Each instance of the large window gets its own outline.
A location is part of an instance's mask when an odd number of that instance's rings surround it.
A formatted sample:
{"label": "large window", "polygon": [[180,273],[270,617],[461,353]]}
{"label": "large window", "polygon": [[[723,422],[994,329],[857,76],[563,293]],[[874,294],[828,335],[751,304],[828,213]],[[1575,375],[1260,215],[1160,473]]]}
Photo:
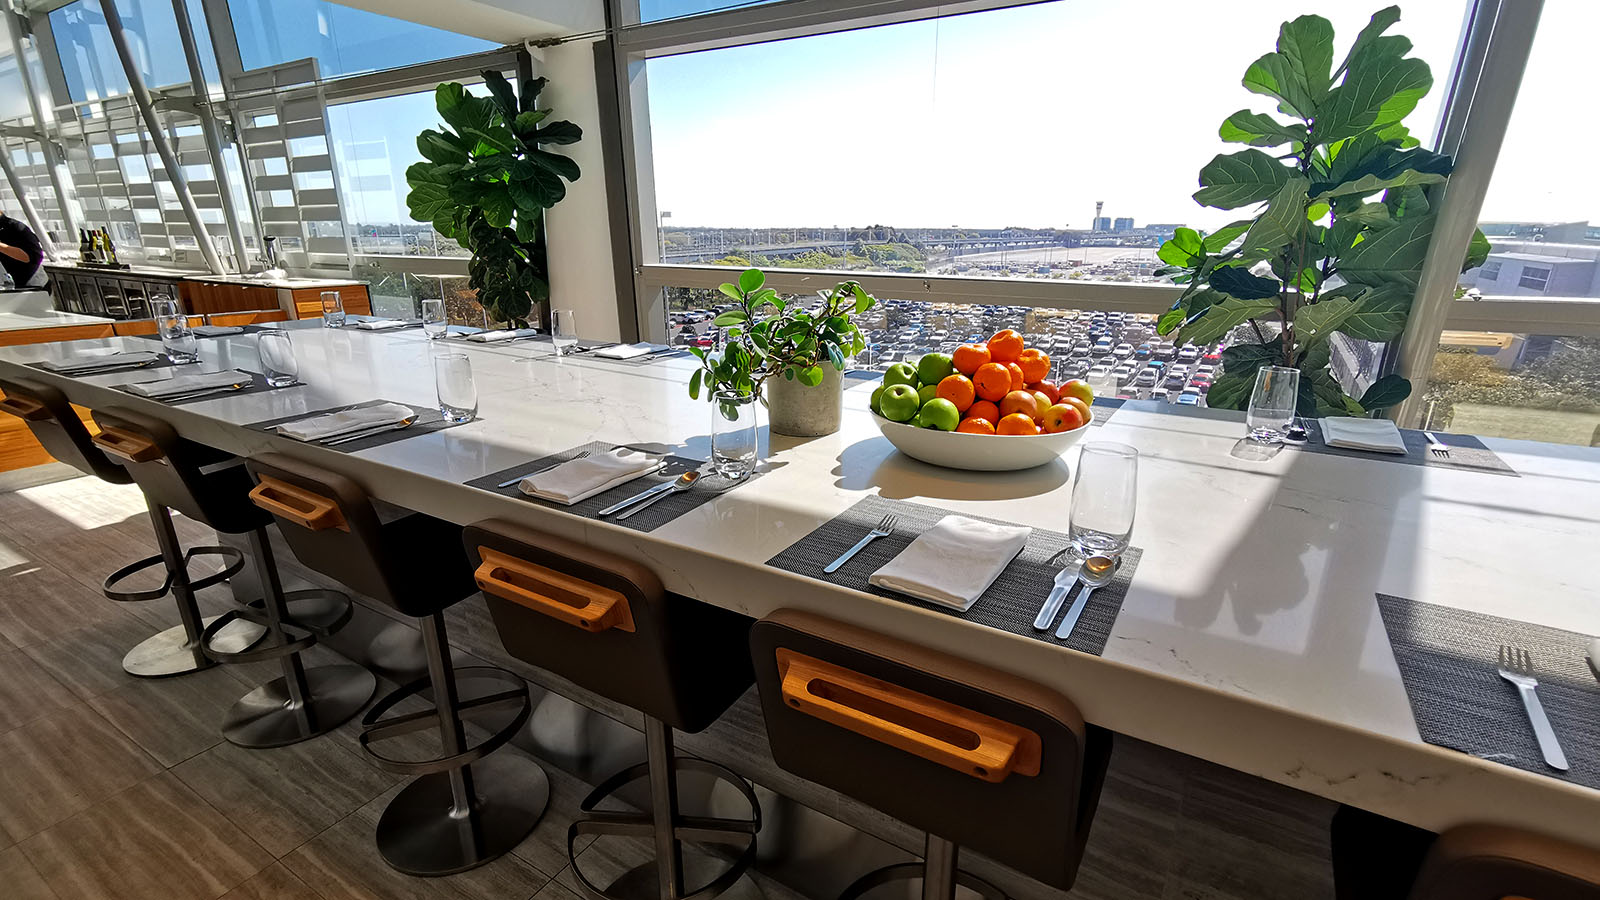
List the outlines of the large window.
{"label": "large window", "polygon": [[[127,94],[129,86],[98,0],[76,0],[48,14],[69,95],[74,102]],[[151,88],[190,82],[190,75],[180,42],[171,0],[117,0],[117,9],[134,56],[146,85]],[[210,56],[208,39],[203,28],[197,28],[196,41],[202,44],[203,56]]]}
{"label": "large window", "polygon": [[416,144],[416,134],[438,124],[433,90],[328,107],[328,118],[340,178],[341,200],[356,254],[435,256],[467,256],[455,241],[439,238],[430,224],[413,222],[408,210],[405,169],[422,159]]}
{"label": "large window", "polygon": [[[909,272],[943,275],[1153,283],[1158,245],[1180,224],[1212,229],[1237,218],[1233,212],[1200,207],[1192,199],[1198,170],[1216,154],[1240,149],[1216,138],[1219,122],[1244,105],[1270,106],[1239,86],[1250,53],[1216,49],[1271,47],[1284,10],[1275,0],[1236,0],[1225,13],[1191,0],[1151,0],[1137,4],[1051,3],[649,59],[646,73],[657,220],[644,222],[651,250],[664,262]],[[1418,136],[1429,139],[1460,33],[1464,0],[1407,2],[1400,29],[1435,70],[1436,86],[1409,120]],[[1372,11],[1363,6],[1316,1],[1308,5],[1334,23],[1342,47],[1354,38]]]}
{"label": "large window", "polygon": [[394,68],[406,65],[480,52],[497,46],[490,42],[322,0],[227,0],[244,69],[260,68],[306,58],[316,58],[322,78]]}
{"label": "large window", "polygon": [[1424,413],[1426,426],[1467,433],[1600,447],[1600,339],[1519,333],[1446,331],[1432,366]]}

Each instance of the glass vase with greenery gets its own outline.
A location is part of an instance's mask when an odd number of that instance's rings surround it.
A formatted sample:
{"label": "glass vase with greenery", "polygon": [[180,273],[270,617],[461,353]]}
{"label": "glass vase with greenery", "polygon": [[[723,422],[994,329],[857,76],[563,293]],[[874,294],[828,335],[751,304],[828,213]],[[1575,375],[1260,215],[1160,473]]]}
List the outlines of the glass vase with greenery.
{"label": "glass vase with greenery", "polygon": [[826,365],[843,372],[847,358],[861,352],[867,344],[853,318],[875,306],[877,300],[856,281],[845,281],[821,293],[821,302],[813,308],[783,297],[765,284],[765,274],[753,267],[742,272],[736,283],[723,283],[718,290],[734,302],[734,307],[719,314],[712,323],[725,329],[725,343],[720,350],[689,349],[702,363],[690,378],[689,395],[697,400],[703,393],[713,401],[721,391],[738,396],[760,397],[763,383],[777,376],[813,387],[823,383]]}
{"label": "glass vase with greenery", "polygon": [[[1272,98],[1288,121],[1245,109],[1228,116],[1219,130],[1222,140],[1250,145],[1250,149],[1216,157],[1200,171],[1199,204],[1225,210],[1258,205],[1257,213],[1208,235],[1182,227],[1158,251],[1174,281],[1188,285],[1171,310],[1160,318],[1157,331],[1200,346],[1218,341],[1249,324],[1222,352],[1223,372],[1208,391],[1208,406],[1241,410],[1248,402],[1258,368],[1274,365],[1300,368],[1299,414],[1309,416],[1365,415],[1401,402],[1411,391],[1409,380],[1391,373],[1376,380],[1357,398],[1350,396],[1332,372],[1330,339],[1337,333],[1361,341],[1390,342],[1403,332],[1437,216],[1432,200],[1452,169],[1452,159],[1421,147],[1402,122],[1433,85],[1427,63],[1409,56],[1410,40],[1383,33],[1401,17],[1398,6],[1375,13],[1334,68],[1334,31],[1328,20],[1310,14],[1282,24],[1276,50],[1251,64],[1242,81],[1246,90]],[[1481,264],[1490,247],[1481,232],[1474,236],[1463,270]]]}

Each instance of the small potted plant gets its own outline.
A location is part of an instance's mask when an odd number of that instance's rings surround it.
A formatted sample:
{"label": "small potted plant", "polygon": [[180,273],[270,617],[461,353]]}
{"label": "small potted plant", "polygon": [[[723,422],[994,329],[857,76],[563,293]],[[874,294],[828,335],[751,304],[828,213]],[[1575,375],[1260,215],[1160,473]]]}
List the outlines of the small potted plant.
{"label": "small potted plant", "polygon": [[701,359],[702,367],[691,376],[690,395],[698,399],[704,387],[722,408],[723,418],[728,418],[728,406],[736,401],[750,403],[760,398],[768,407],[772,432],[805,437],[833,434],[841,425],[844,360],[864,350],[865,341],[853,319],[877,303],[857,281],[847,281],[820,293],[821,303],[811,307],[783,298],[765,284],[765,274],[753,268],[742,273],[736,283],[722,284],[719,290],[736,303],[735,307],[720,314],[713,323],[726,329],[727,345],[719,352],[692,351]]}

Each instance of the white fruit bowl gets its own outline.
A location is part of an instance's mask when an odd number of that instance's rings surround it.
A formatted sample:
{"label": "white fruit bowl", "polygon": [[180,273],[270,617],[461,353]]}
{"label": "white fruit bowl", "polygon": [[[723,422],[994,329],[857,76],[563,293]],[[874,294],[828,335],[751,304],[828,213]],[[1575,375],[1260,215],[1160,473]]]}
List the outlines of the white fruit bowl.
{"label": "white fruit bowl", "polygon": [[1081,439],[1092,423],[1093,411],[1090,419],[1078,428],[1068,431],[1035,435],[992,435],[949,432],[916,427],[890,420],[876,413],[870,413],[883,434],[900,452],[927,463],[955,469],[982,471],[1013,471],[1041,466],[1058,458]]}

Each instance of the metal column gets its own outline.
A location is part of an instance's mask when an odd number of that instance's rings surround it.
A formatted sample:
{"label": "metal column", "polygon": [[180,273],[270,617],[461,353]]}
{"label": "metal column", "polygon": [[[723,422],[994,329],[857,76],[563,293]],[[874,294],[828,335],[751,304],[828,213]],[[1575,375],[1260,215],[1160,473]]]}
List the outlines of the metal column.
{"label": "metal column", "polygon": [[[33,82],[31,72],[14,17],[6,13],[6,26],[17,65],[22,86],[27,98],[45,160],[47,172],[56,195],[64,226],[69,231],[68,239],[77,235],[79,226],[68,200],[68,194],[62,181],[61,170],[64,164],[51,137],[50,129],[53,119],[45,119]],[[47,256],[54,258],[59,255],[31,204],[23,195],[8,159],[5,167],[7,177],[29,217],[30,222],[41,242]]]}
{"label": "metal column", "polygon": [[248,258],[244,238],[223,156],[223,142],[212,107],[211,101],[185,0],[173,0],[173,7],[181,42],[190,72],[192,85],[201,120],[202,134],[212,161],[212,167],[238,271],[249,269]]}
{"label": "metal column", "polygon": [[47,258],[56,259],[58,254],[32,202],[24,190],[15,172],[9,153],[0,146],[0,166],[27,219],[40,241]]}
{"label": "metal column", "polygon": [[107,26],[128,80],[131,94],[160,157],[207,266],[212,274],[226,274],[222,265],[192,197],[178,160],[169,144],[153,107],[151,97],[136,63],[114,0],[99,0]]}

